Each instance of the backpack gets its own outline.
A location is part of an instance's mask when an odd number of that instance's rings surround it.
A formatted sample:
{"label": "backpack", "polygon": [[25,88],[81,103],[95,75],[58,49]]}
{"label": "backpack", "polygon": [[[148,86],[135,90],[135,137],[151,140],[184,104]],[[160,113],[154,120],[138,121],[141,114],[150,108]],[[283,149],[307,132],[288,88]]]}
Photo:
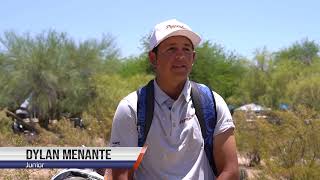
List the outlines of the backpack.
{"label": "backpack", "polygon": [[[195,110],[196,115],[198,119],[201,128],[202,136],[204,140],[204,147],[207,158],[213,171],[216,176],[217,172],[213,157],[213,135],[217,120],[216,104],[212,90],[208,87],[202,84],[196,83],[190,80],[191,84],[191,97]],[[138,146],[142,148],[145,142],[152,122],[154,109],[154,84],[152,79],[147,85],[137,90],[138,99],[137,104],[137,120],[138,142]]]}

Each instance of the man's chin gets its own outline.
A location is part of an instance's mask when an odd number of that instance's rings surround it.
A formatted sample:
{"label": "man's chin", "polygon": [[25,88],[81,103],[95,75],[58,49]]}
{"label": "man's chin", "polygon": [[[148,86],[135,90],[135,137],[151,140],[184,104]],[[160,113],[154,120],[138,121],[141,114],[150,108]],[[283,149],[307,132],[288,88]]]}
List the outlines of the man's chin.
{"label": "man's chin", "polygon": [[177,72],[175,73],[174,74],[174,79],[177,81],[185,81],[188,77],[189,73],[183,72],[178,72],[180,73]]}

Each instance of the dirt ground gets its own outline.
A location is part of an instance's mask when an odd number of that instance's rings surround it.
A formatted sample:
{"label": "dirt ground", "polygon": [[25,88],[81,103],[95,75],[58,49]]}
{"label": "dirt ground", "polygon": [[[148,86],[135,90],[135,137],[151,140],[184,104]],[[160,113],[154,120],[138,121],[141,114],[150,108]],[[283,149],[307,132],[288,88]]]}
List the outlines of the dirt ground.
{"label": "dirt ground", "polygon": [[239,155],[238,156],[238,162],[240,167],[246,170],[246,171],[248,175],[248,179],[251,180],[257,179],[257,176],[260,171],[260,170],[255,169],[250,167],[248,167],[249,161],[249,159],[243,156]]}
{"label": "dirt ground", "polygon": [[0,172],[0,180],[42,180],[51,179],[60,169],[19,169],[1,169]]}

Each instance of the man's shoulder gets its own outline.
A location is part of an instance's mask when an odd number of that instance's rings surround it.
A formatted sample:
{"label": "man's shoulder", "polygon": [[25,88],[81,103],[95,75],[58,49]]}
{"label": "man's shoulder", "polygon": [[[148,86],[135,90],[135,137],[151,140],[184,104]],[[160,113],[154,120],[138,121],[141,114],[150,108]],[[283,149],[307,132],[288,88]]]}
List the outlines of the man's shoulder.
{"label": "man's shoulder", "polygon": [[137,93],[138,92],[134,91],[130,93],[126,96],[120,101],[120,105],[125,106],[129,106],[134,108],[132,109],[136,109],[137,99],[138,99],[137,94]]}
{"label": "man's shoulder", "polygon": [[225,101],[223,97],[212,88],[205,84],[199,83],[198,83],[199,85],[208,87],[212,92],[214,99],[217,112],[218,111],[224,111],[228,109]]}
{"label": "man's shoulder", "polygon": [[128,95],[123,98],[123,100],[125,100],[131,102],[136,102],[137,100],[137,93],[138,92],[134,91],[128,94]]}
{"label": "man's shoulder", "polygon": [[197,84],[203,87],[208,87],[212,92],[215,99],[216,100],[217,98],[219,102],[222,98],[223,101],[222,95],[221,97],[216,91],[213,90],[215,89],[205,84],[196,82]]}
{"label": "man's shoulder", "polygon": [[219,94],[213,90],[211,90],[213,94],[216,101],[218,100],[219,102],[222,98],[223,101],[223,97]]}

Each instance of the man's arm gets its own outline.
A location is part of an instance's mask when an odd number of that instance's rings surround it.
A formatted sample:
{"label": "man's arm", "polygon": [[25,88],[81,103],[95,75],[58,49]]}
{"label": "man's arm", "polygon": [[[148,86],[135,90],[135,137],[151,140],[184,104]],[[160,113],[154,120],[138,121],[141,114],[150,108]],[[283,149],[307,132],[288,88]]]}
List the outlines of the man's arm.
{"label": "man's arm", "polygon": [[[112,125],[112,128],[109,146],[114,147],[138,147],[138,136],[135,116],[136,116],[136,109],[128,100],[124,99],[120,101],[120,102],[115,113]],[[105,173],[105,179],[109,179],[111,175],[113,180],[129,180],[133,179],[133,170],[129,169],[120,169],[116,168],[111,170],[112,172],[109,171]],[[135,91],[134,94],[131,94],[126,98],[131,99],[132,102],[136,102],[136,97],[132,97],[132,95],[136,95]]]}
{"label": "man's arm", "polygon": [[133,170],[131,169],[112,169],[112,180],[133,180]]}
{"label": "man's arm", "polygon": [[217,180],[224,180],[224,179],[228,180],[233,179],[238,180],[239,178],[239,172],[237,156],[236,151],[236,144],[234,134],[234,128],[229,128],[229,129],[222,133],[215,136],[214,139],[214,148],[213,150],[215,162],[218,174],[217,175]]}

